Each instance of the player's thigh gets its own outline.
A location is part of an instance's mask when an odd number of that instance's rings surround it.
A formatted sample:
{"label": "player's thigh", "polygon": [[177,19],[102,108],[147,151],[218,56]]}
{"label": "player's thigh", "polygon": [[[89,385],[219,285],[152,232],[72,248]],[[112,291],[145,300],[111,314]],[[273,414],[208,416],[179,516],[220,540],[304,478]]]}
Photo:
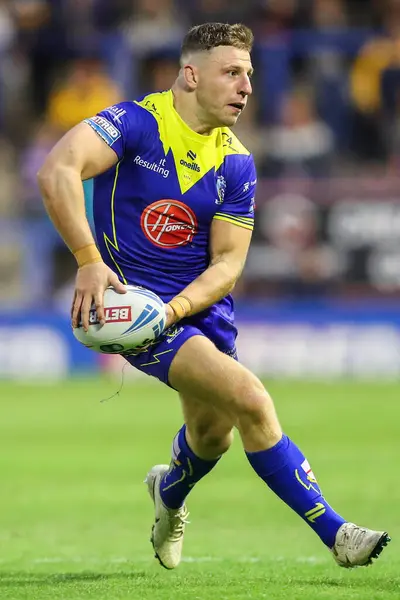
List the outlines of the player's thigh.
{"label": "player's thigh", "polygon": [[260,380],[246,368],[232,358],[220,352],[210,340],[203,336],[194,336],[187,340],[175,355],[170,367],[168,376],[170,384],[183,396],[188,398],[194,397],[200,402],[223,412],[233,418],[237,418],[243,412],[260,410],[264,411],[269,410],[274,413],[273,405],[271,400]]}

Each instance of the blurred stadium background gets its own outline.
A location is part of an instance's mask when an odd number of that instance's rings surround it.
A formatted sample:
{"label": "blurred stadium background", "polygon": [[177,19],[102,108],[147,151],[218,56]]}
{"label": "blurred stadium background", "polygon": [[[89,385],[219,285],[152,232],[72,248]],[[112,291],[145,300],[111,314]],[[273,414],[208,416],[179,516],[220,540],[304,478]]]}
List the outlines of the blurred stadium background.
{"label": "blurred stadium background", "polygon": [[[400,489],[396,482],[398,448],[400,341],[400,0],[72,0],[0,0],[0,395],[0,471],[3,475],[0,502],[0,598],[97,599],[262,599],[398,600],[399,596],[398,510]],[[108,105],[154,90],[168,88],[176,75],[180,40],[190,25],[213,20],[246,22],[256,36],[254,94],[235,131],[255,156],[259,173],[255,235],[244,275],[236,290],[240,358],[268,382],[286,430],[306,452],[328,499],[345,517],[370,527],[388,529],[395,540],[374,569],[343,574],[307,527],[256,480],[238,443],[189,500],[193,521],[185,543],[185,561],[178,573],[164,573],[153,561],[148,538],[153,513],[142,482],[147,469],[158,461],[168,461],[170,440],[182,421],[173,391],[147,380],[126,382],[121,397],[99,404],[118,389],[122,363],[115,357],[101,357],[79,346],[71,333],[69,314],[76,265],[44,213],[35,175],[49,149],[69,127]]]}
{"label": "blurred stadium background", "polygon": [[256,42],[253,57],[256,70],[253,96],[235,131],[254,154],[259,172],[256,231],[244,276],[236,291],[238,321],[243,323],[239,344],[242,360],[264,376],[397,378],[400,371],[400,183],[400,0],[115,0],[0,0],[0,377],[62,377],[75,373],[121,368],[114,360],[100,363],[98,357],[77,346],[70,333],[68,315],[75,269],[74,262],[45,215],[34,175],[49,149],[69,127],[108,105],[150,91],[168,88],[177,74],[179,43],[187,27],[206,20],[243,21],[254,29]]}

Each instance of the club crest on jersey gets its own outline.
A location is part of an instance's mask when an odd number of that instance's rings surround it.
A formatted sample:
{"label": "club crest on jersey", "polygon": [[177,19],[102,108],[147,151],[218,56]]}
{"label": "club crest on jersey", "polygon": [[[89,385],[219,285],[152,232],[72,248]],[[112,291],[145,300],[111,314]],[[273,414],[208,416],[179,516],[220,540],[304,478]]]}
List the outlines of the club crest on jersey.
{"label": "club crest on jersey", "polygon": [[198,229],[196,216],[192,209],[182,202],[172,199],[163,199],[154,202],[147,207],[142,213],[141,218],[141,227],[144,234],[148,241],[159,247],[166,248],[174,248],[186,245],[191,242]]}
{"label": "club crest on jersey", "polygon": [[216,182],[217,191],[218,197],[215,201],[215,204],[220,205],[224,202],[225,193],[226,189],[226,181],[224,177],[222,176],[218,176]]}

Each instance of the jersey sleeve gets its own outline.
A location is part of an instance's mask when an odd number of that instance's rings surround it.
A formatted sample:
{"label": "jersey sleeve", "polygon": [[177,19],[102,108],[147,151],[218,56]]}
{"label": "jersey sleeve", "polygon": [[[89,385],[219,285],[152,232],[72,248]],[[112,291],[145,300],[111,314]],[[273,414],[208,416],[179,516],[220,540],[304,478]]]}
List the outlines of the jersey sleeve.
{"label": "jersey sleeve", "polygon": [[257,179],[253,157],[249,155],[247,156],[231,156],[235,161],[227,175],[226,188],[223,201],[220,207],[214,215],[214,219],[225,221],[252,231],[254,224],[255,196]]}
{"label": "jersey sleeve", "polygon": [[102,139],[106,144],[114,150],[120,160],[128,153],[136,149],[139,145],[144,126],[143,109],[133,102],[123,102],[107,108],[90,118],[84,120]]}

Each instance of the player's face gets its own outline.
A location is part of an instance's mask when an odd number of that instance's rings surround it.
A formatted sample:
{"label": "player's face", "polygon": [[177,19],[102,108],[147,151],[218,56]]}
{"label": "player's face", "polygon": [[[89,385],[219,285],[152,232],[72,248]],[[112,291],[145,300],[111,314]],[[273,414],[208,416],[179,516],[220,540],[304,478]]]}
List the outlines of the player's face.
{"label": "player's face", "polygon": [[205,55],[198,68],[198,83],[196,93],[202,120],[207,122],[211,127],[228,126],[233,126],[246,106],[247,98],[252,92],[252,88],[250,80],[253,71],[249,52],[229,46],[218,46]]}

